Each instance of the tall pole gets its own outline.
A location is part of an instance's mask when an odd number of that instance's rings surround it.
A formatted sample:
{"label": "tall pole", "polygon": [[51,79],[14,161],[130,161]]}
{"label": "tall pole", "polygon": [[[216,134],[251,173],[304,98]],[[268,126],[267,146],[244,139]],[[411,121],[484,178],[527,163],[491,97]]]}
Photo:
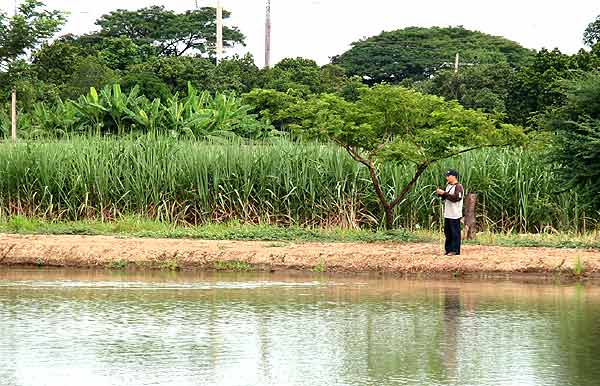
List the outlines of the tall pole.
{"label": "tall pole", "polygon": [[217,15],[216,18],[217,18],[216,23],[217,27],[216,38],[216,63],[218,64],[221,62],[223,53],[223,9],[220,0],[217,0],[217,6],[216,11]]}
{"label": "tall pole", "polygon": [[459,63],[460,57],[458,52],[456,53],[455,62],[455,74],[458,74],[459,70]]}
{"label": "tall pole", "polygon": [[[12,89],[11,108],[11,135],[13,143],[16,143],[17,137],[17,117],[16,104],[17,96],[16,87],[14,84]],[[18,10],[18,4],[17,0],[14,0],[14,16],[16,17]]]}
{"label": "tall pole", "polygon": [[265,67],[268,68],[270,67],[271,55],[271,31],[272,27],[271,20],[271,0],[267,0],[266,9],[265,37]]}

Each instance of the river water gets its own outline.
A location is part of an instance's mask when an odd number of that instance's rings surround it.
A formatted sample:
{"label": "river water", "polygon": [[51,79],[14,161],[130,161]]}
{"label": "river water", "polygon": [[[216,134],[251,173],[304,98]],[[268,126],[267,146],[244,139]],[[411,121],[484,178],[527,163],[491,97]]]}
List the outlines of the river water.
{"label": "river water", "polygon": [[312,386],[347,385],[600,385],[600,288],[591,285],[527,284],[504,281],[430,281],[387,278],[265,274],[151,273],[2,269],[0,273],[0,385],[5,386],[235,385]]}

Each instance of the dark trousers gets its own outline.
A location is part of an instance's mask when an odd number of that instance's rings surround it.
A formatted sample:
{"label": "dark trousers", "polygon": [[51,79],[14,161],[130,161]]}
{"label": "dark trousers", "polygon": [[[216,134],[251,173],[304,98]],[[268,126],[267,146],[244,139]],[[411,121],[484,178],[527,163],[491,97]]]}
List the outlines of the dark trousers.
{"label": "dark trousers", "polygon": [[461,240],[461,226],[460,219],[452,219],[444,218],[444,231],[446,239],[445,244],[445,249],[446,253],[452,252],[456,254],[460,254]]}

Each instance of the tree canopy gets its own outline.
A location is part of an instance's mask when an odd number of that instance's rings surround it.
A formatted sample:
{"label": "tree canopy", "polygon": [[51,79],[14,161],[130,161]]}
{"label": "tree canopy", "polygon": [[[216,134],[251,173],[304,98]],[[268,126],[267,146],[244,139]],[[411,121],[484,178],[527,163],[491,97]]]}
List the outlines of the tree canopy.
{"label": "tree canopy", "polygon": [[589,24],[584,32],[584,37],[583,39],[585,44],[590,47],[594,46],[600,42],[600,14],[594,21]]}
{"label": "tree canopy", "polygon": [[[525,136],[521,128],[499,122],[483,112],[465,109],[457,102],[425,94],[399,86],[378,85],[371,88],[362,90],[360,98],[355,102],[348,101],[336,95],[328,94],[317,96],[296,105],[298,120],[297,127],[315,134],[324,134],[346,150],[354,159],[368,168],[373,185],[380,202],[385,210],[387,228],[393,227],[393,210],[412,188],[421,174],[435,162],[483,147],[514,145],[524,141]],[[387,197],[380,184],[377,165],[382,162],[410,164],[415,165],[415,175],[401,192],[395,192],[392,198]]]}
{"label": "tree canopy", "polygon": [[387,82],[396,83],[408,78],[427,78],[439,70],[453,66],[456,53],[460,53],[462,65],[471,65],[493,63],[508,63],[514,66],[525,64],[533,52],[505,38],[468,30],[461,27],[433,28],[410,27],[404,29],[388,32],[353,43],[350,50],[333,58],[333,63],[338,64],[345,68],[349,74],[364,77],[371,83]]}
{"label": "tree canopy", "polygon": [[40,44],[49,39],[56,33],[65,22],[65,18],[63,13],[59,11],[51,11],[44,9],[44,3],[36,0],[25,0],[18,6],[17,15],[10,17],[3,11],[0,11],[0,70],[6,70],[11,62],[23,56],[27,51],[37,48]]}
{"label": "tree canopy", "polygon": [[[153,6],[134,11],[122,10],[117,10],[103,16],[95,23],[101,27],[99,35],[106,37],[119,37],[126,36],[138,45],[151,45],[155,47],[158,56],[180,56],[194,52],[209,56],[214,56],[216,44],[216,8],[207,7],[182,13],[167,10],[162,6]],[[244,36],[237,27],[225,26],[223,31],[224,43],[225,47],[231,47],[237,44],[244,44]],[[224,11],[222,16],[226,19],[230,16],[230,12]]]}
{"label": "tree canopy", "polygon": [[556,135],[556,141],[552,151],[552,158],[560,165],[566,188],[577,187],[584,191],[589,192],[597,207],[600,207],[600,188],[598,184],[600,180],[600,73],[593,73],[566,84],[566,96],[564,105],[547,112],[542,119],[547,130]]}

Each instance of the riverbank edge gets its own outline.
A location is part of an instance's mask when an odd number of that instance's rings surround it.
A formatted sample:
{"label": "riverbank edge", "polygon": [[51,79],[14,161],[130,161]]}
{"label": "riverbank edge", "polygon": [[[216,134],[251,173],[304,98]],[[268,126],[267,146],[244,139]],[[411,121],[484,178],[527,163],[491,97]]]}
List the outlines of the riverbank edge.
{"label": "riverbank edge", "polygon": [[176,239],[145,238],[110,236],[36,235],[0,234],[0,266],[8,267],[23,266],[83,268],[123,270],[169,270],[264,271],[271,272],[288,270],[321,273],[369,273],[403,275],[480,276],[504,277],[508,276],[555,277],[582,279],[600,277],[600,250],[594,249],[514,248],[494,246],[470,245],[465,246],[462,256],[442,257],[439,245],[428,243],[368,243],[286,242]]}

